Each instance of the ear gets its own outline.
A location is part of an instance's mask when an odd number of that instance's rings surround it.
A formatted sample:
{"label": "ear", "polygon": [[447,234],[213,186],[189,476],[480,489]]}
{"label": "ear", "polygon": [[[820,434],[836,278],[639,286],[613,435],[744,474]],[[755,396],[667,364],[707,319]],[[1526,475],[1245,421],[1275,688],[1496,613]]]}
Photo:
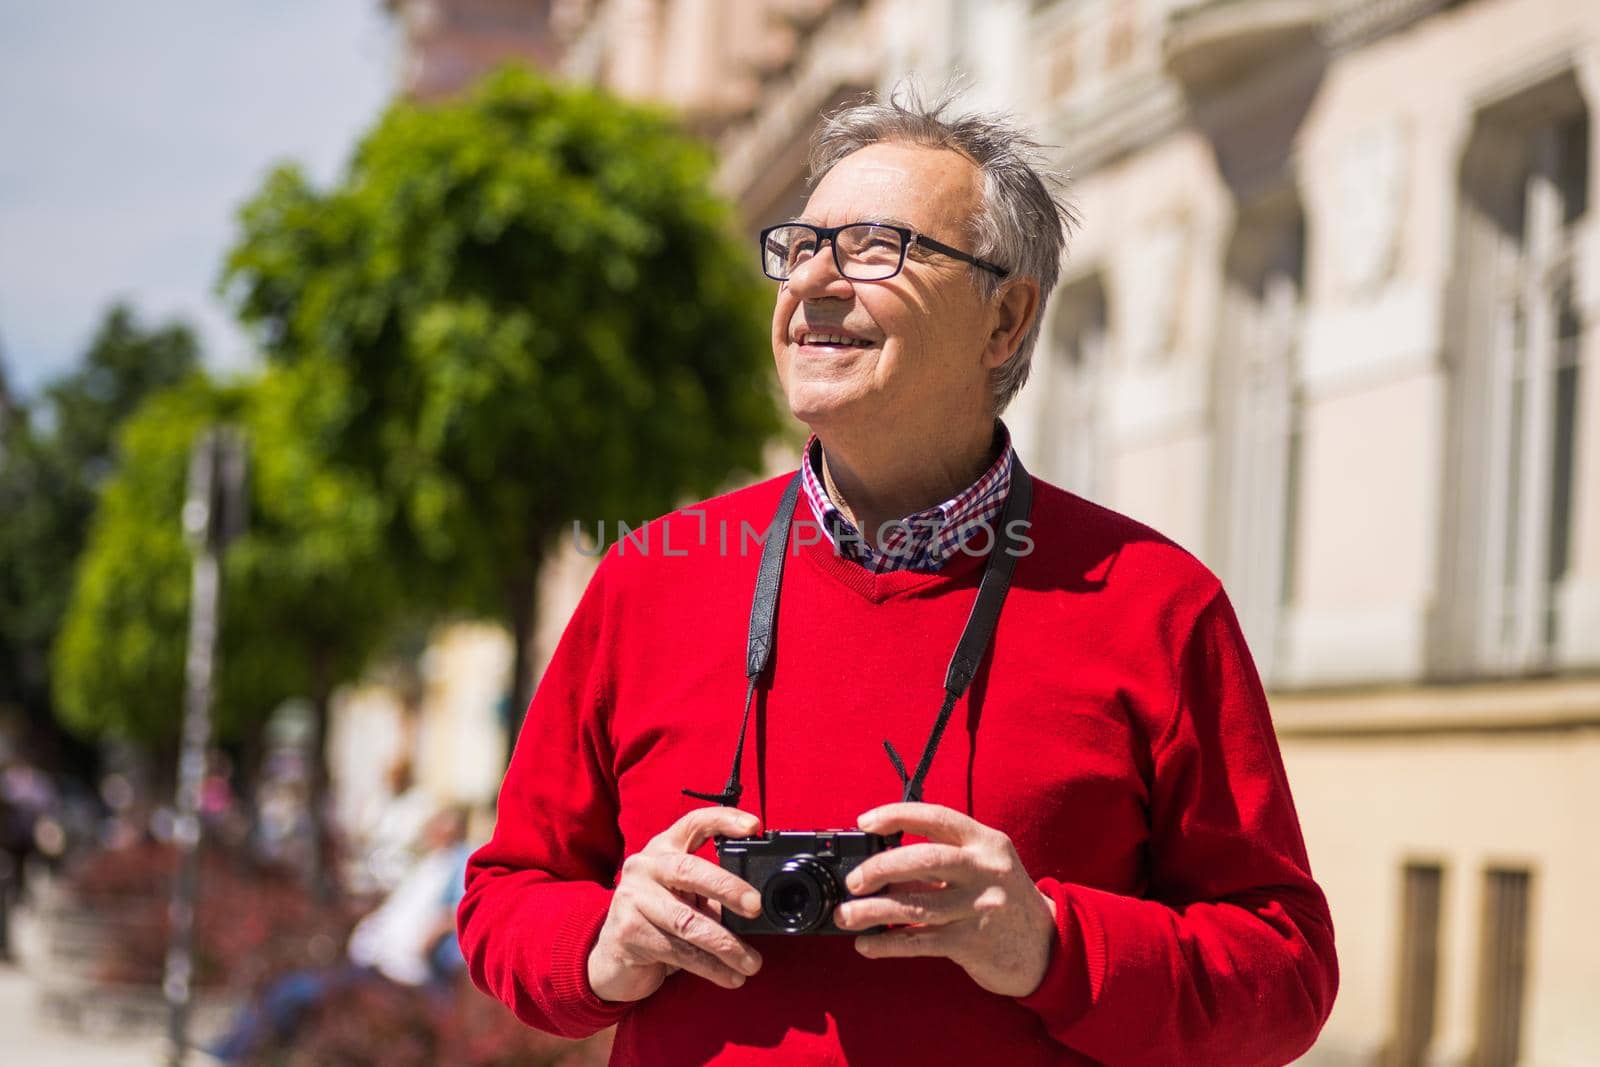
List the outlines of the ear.
{"label": "ear", "polygon": [[1005,282],[994,306],[994,323],[985,344],[983,362],[984,368],[992,370],[1002,365],[1014,355],[1038,313],[1040,290],[1039,281],[1030,277],[1018,277]]}

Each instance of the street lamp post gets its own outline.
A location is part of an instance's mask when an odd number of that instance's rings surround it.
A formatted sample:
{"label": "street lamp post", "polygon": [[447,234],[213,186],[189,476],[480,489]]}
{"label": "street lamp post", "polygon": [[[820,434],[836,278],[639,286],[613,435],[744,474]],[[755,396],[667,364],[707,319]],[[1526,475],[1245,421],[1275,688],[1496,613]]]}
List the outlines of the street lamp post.
{"label": "street lamp post", "polygon": [[176,796],[174,838],[178,851],[178,867],[169,908],[171,935],[162,988],[169,1006],[169,1067],[182,1067],[187,1051],[187,1027],[193,987],[195,915],[199,877],[200,795],[206,768],[221,601],[221,561],[228,544],[242,532],[245,519],[246,452],[241,433],[225,426],[206,431],[196,440],[191,456],[187,497],[181,514],[185,536],[194,554],[183,727]]}

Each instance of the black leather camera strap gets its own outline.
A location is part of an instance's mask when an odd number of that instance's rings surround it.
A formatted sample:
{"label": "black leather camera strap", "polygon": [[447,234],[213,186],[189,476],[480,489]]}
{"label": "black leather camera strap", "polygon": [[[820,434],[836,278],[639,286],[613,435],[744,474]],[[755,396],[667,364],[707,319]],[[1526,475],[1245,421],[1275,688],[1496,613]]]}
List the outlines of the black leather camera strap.
{"label": "black leather camera strap", "polygon": [[[1021,537],[1012,531],[1017,521],[1027,519],[1032,501],[1032,480],[1013,453],[1010,490],[1002,514],[999,535],[991,535],[991,546],[976,598],[948,668],[945,681],[946,697],[914,772],[909,775],[900,756],[889,741],[883,741],[890,760],[903,784],[903,801],[921,801],[923,785],[955,705],[970,684],[990,642],[1009,587],[1018,556],[1022,554]],[[686,795],[725,806],[736,806],[743,792],[740,777],[742,754],[756,685],[770,683],[771,653],[776,640],[776,613],[784,562],[802,477],[798,470],[786,487],[764,541],[751,610],[746,666],[747,686],[744,711],[729,778],[721,793],[705,793],[684,789]]]}
{"label": "black leather camera strap", "polygon": [[722,793],[705,793],[684,789],[686,795],[730,807],[736,806],[741,795],[740,766],[753,697],[758,682],[766,673],[775,639],[777,601],[792,520],[801,484],[801,473],[797,471],[784,490],[763,546],[751,611],[747,647],[747,689],[742,720],[730,775]]}

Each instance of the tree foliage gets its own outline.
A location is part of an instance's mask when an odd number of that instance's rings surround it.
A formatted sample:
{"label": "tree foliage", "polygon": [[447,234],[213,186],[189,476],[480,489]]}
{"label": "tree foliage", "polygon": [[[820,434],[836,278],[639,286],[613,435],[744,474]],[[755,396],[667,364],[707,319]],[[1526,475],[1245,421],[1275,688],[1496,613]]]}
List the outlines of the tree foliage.
{"label": "tree foliage", "polygon": [[623,104],[590,89],[553,86],[526,72],[506,70],[460,102],[438,105],[396,104],[365,140],[337,188],[316,190],[292,167],[276,171],[242,213],[242,236],[229,258],[224,280],[242,320],[255,327],[270,358],[286,364],[328,362],[344,369],[359,400],[339,432],[339,455],[371,472],[400,505],[395,534],[416,588],[454,607],[512,617],[521,653],[530,629],[533,582],[542,556],[571,519],[636,519],[666,511],[688,494],[708,495],[738,471],[759,470],[761,445],[777,428],[765,334],[770,299],[753,268],[753,252],[733,241],[728,209],[711,192],[710,154],[659,112]]}
{"label": "tree foliage", "polygon": [[65,612],[75,564],[84,544],[100,485],[116,464],[115,436],[118,425],[149,395],[185,379],[198,366],[198,347],[192,332],[179,322],[145,329],[127,306],[117,305],[106,314],[79,368],[48,385],[41,400],[28,406],[2,389],[0,420],[0,703],[13,702],[25,707],[36,724],[47,722],[50,706],[48,654]]}
{"label": "tree foliage", "polygon": [[175,322],[151,329],[141,327],[131,308],[119,303],[110,309],[92,341],[82,367],[47,387],[46,396],[54,425],[53,439],[65,462],[91,484],[97,484],[111,469],[116,434],[121,423],[150,395],[185,379],[199,368],[199,348],[194,334],[187,325]]}
{"label": "tree foliage", "polygon": [[271,373],[253,384],[221,387],[199,377],[153,397],[127,422],[120,436],[122,461],[105,486],[52,667],[62,719],[84,734],[114,734],[160,746],[175,744],[181,715],[190,600],[191,554],[179,526],[193,441],[209,426],[228,422],[244,429],[250,454],[250,527],[225,555],[223,608],[214,720],[222,737],[245,733],[290,695],[325,701],[335,683],[356,675],[394,617],[399,582],[383,558],[390,511],[363,477],[326,461],[318,428],[349,401],[349,391],[327,377],[338,368],[315,366]]}

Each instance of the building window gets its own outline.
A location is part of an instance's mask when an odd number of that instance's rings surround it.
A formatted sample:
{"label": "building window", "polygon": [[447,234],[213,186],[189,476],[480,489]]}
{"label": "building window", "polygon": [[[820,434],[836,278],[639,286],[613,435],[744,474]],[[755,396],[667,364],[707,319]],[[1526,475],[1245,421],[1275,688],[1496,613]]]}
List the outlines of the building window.
{"label": "building window", "polygon": [[1391,1038],[1382,1060],[1385,1067],[1422,1067],[1433,1036],[1438,987],[1440,918],[1443,877],[1443,868],[1435,864],[1412,863],[1404,866],[1394,1020]]}
{"label": "building window", "polygon": [[1515,1067],[1519,1060],[1527,970],[1527,950],[1531,876],[1527,870],[1492,868],[1485,873],[1482,937],[1479,963],[1473,1067]]}
{"label": "building window", "polygon": [[1293,594],[1294,529],[1300,448],[1301,405],[1296,384],[1296,342],[1299,333],[1303,268],[1303,218],[1291,196],[1257,205],[1243,212],[1227,258],[1220,340],[1214,364],[1214,498],[1211,537],[1213,563],[1233,600],[1260,674],[1269,681],[1275,676],[1284,611]]}
{"label": "building window", "polygon": [[1040,398],[1037,451],[1042,460],[1040,473],[1055,483],[1079,495],[1092,499],[1106,489],[1105,455],[1099,413],[1104,409],[1103,386],[1106,371],[1108,337],[1106,295],[1097,275],[1063,287],[1052,299],[1053,310],[1040,375]]}
{"label": "building window", "polygon": [[1574,82],[1566,77],[1480,115],[1463,164],[1458,266],[1451,313],[1451,454],[1434,659],[1439,676],[1516,674],[1549,670],[1561,631],[1559,590],[1568,573],[1575,500],[1574,467],[1584,325],[1575,301],[1574,270],[1587,203],[1589,120]]}

